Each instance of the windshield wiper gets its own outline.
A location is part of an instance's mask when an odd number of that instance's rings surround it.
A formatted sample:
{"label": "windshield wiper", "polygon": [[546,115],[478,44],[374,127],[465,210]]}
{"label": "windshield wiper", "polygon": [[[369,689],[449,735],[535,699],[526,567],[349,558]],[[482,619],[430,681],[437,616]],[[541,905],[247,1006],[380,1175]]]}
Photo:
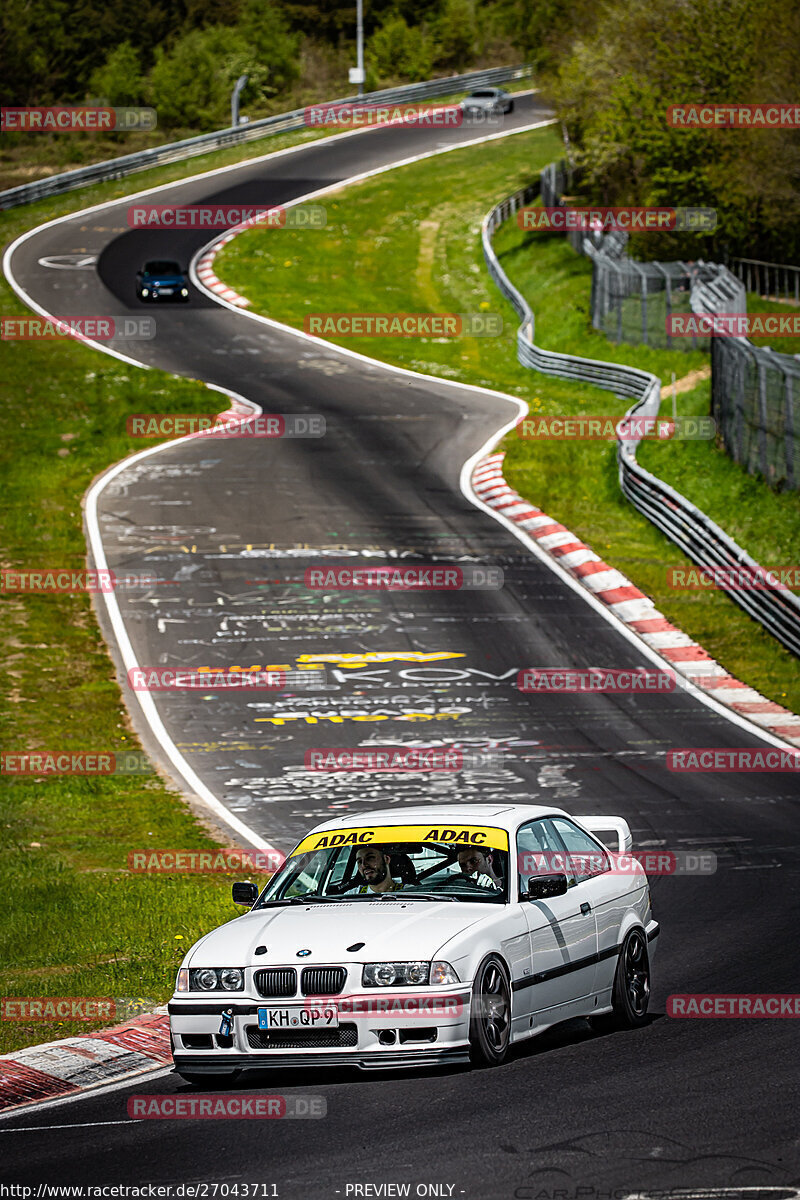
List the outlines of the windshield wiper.
{"label": "windshield wiper", "polygon": [[429,891],[429,890],[416,892],[406,889],[405,888],[402,892],[391,894],[396,898],[400,899],[404,898],[437,901],[458,902],[457,897],[449,893]]}

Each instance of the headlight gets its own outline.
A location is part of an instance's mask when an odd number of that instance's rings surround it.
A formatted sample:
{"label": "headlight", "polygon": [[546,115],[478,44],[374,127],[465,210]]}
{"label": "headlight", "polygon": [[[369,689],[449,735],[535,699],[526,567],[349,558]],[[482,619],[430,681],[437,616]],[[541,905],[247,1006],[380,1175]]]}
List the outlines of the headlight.
{"label": "headlight", "polygon": [[184,296],[188,296],[189,293],[187,288],[182,288],[181,291],[181,295]]}
{"label": "headlight", "polygon": [[212,991],[241,991],[244,987],[244,974],[242,970],[237,968],[200,968],[189,970],[189,991]]}
{"label": "headlight", "polygon": [[223,989],[231,991],[242,990],[243,986],[243,971],[239,969],[230,968],[220,971],[219,976]]}
{"label": "headlight", "polygon": [[362,976],[362,986],[374,986],[381,987],[423,985],[428,983],[431,963],[424,961],[415,961],[411,962],[398,962],[368,963],[364,965]]}
{"label": "headlight", "polygon": [[216,970],[212,969],[204,969],[194,972],[194,986],[202,990],[215,990],[218,986],[218,979]]}
{"label": "headlight", "polygon": [[149,294],[149,289],[147,288],[142,288],[140,293],[144,296],[148,296]]}

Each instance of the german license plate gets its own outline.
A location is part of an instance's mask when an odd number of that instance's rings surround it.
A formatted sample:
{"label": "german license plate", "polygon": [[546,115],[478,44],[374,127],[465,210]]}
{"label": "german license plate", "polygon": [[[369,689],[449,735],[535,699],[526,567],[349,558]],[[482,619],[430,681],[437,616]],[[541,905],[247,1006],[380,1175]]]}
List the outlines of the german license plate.
{"label": "german license plate", "polygon": [[301,1006],[258,1008],[258,1028],[265,1029],[336,1028],[339,1024],[338,1006],[327,1004],[309,1004]]}
{"label": "german license plate", "polygon": [[158,290],[159,294],[166,295],[170,295],[174,293],[175,289],[172,287],[160,287]]}

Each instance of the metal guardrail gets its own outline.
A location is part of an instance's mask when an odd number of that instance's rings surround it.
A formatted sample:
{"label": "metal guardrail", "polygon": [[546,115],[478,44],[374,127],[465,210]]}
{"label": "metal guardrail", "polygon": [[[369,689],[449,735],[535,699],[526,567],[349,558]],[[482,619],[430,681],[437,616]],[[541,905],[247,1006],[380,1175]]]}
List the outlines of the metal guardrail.
{"label": "metal guardrail", "polygon": [[522,322],[517,333],[517,350],[519,360],[524,366],[563,378],[594,384],[623,396],[635,398],[640,401],[647,398],[653,390],[660,396],[660,380],[650,373],[639,369],[545,350],[535,345],[535,317],[526,300],[508,279],[499,264],[492,245],[492,235],[496,227],[539,194],[538,182],[512,195],[492,209],[482,223],[482,236],[484,256],[491,276],[501,291],[515,308]]}
{"label": "metal guardrail", "polygon": [[[517,333],[517,355],[523,366],[560,377],[579,380],[637,400],[625,415],[657,416],[660,405],[660,379],[649,372],[616,364],[545,351],[534,344],[535,319],[531,306],[503,272],[492,245],[492,235],[500,224],[541,193],[547,206],[557,203],[558,181],[553,163],[542,174],[542,180],[508,197],[488,213],[481,226],[484,257],[491,277],[519,315],[521,323]],[[678,492],[643,468],[635,459],[639,438],[618,438],[617,450],[620,488],[629,501],[701,568],[747,569],[761,573],[760,566],[713,521]],[[722,589],[789,650],[800,657],[800,598],[787,590],[771,587],[749,591],[720,584]],[[705,272],[697,276],[698,295],[693,298],[701,311],[704,304],[711,303],[713,290],[701,290],[710,282]],[[720,298],[736,304],[740,299],[737,289],[724,285]],[[719,284],[718,272],[711,272],[711,285]]]}
{"label": "metal guardrail", "polygon": [[304,127],[306,108],[351,104],[362,105],[424,100],[482,86],[489,86],[528,77],[533,73],[529,65],[492,68],[373,92],[362,96],[326,101],[235,127],[211,132],[180,141],[155,147],[35,181],[0,192],[0,211],[103,181],[120,178],[155,166],[190,158],[214,149],[237,145],[275,134]]}

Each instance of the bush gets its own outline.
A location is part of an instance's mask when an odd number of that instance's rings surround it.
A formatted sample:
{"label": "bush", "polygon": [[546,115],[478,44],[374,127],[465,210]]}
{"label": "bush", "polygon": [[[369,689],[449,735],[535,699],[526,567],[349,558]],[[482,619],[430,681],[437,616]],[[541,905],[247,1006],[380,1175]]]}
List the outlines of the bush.
{"label": "bush", "polygon": [[392,15],[387,18],[382,26],[377,30],[368,43],[367,62],[371,77],[384,82],[389,79],[400,78],[413,82],[427,78],[432,68],[433,50],[430,39],[424,30],[418,27],[409,27],[402,16]]}
{"label": "bush", "polygon": [[141,71],[138,55],[129,42],[123,42],[109,53],[104,64],[93,72],[90,79],[90,87],[94,97],[109,106],[142,104],[145,88],[145,81]]}
{"label": "bush", "polygon": [[253,45],[249,43],[245,33],[237,27],[213,26],[203,30],[193,30],[178,40],[170,51],[159,56],[149,76],[150,97],[157,110],[159,125],[196,129],[200,132],[229,125],[230,119],[230,100],[233,87],[240,75],[248,75],[248,83],[242,95],[242,103],[257,102],[273,90],[269,85],[270,69],[260,59]]}
{"label": "bush", "polygon": [[474,59],[478,34],[473,3],[469,0],[445,0],[442,11],[436,23],[436,39],[437,43],[436,62],[442,66],[452,68],[457,74],[466,71]]}

